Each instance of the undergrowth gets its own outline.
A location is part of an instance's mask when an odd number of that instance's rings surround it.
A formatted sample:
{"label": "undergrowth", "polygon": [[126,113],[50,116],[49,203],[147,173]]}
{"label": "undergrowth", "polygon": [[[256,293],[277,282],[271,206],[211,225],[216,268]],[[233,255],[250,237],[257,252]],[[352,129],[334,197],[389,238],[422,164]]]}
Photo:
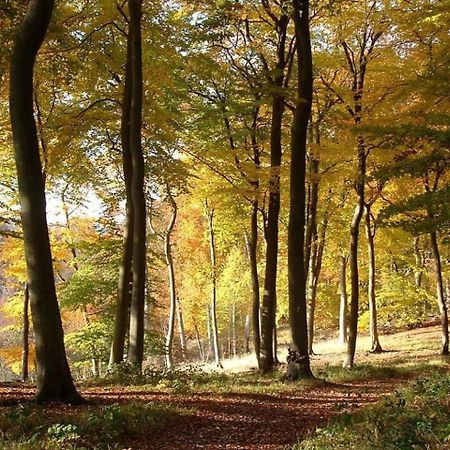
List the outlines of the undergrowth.
{"label": "undergrowth", "polygon": [[325,450],[329,449],[388,450],[433,449],[450,449],[450,378],[448,373],[437,372],[426,378],[421,378],[405,389],[390,396],[375,405],[364,408],[358,412],[340,415],[331,421],[329,425],[316,430],[315,436],[305,440],[293,447],[293,450]]}
{"label": "undergrowth", "polygon": [[30,403],[20,404],[16,406],[3,409],[0,413],[0,450],[29,450],[54,449],[68,450],[77,449],[123,449],[119,444],[125,439],[142,437],[166,423],[172,417],[179,413],[175,408],[161,405],[136,403],[130,403],[125,404],[93,405],[83,407],[60,409],[56,412],[49,407],[38,406]]}

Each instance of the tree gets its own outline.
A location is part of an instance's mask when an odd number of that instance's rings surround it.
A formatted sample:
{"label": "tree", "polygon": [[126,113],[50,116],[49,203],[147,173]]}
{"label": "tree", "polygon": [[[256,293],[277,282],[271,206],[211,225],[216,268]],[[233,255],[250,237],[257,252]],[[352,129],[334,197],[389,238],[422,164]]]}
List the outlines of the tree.
{"label": "tree", "polygon": [[288,379],[295,380],[302,378],[309,378],[313,376],[310,368],[308,348],[307,317],[307,298],[306,294],[307,274],[305,268],[305,227],[306,199],[305,195],[306,173],[306,146],[308,125],[311,112],[313,89],[313,76],[312,55],[309,28],[309,1],[294,0],[292,13],[295,29],[297,48],[297,66],[298,70],[297,97],[292,126],[291,144],[290,205],[288,236],[288,267],[289,289],[289,307],[290,329],[293,347],[288,358]]}
{"label": "tree", "polygon": [[211,328],[211,338],[215,363],[218,368],[222,368],[220,354],[218,333],[217,316],[217,288],[216,290],[217,282],[216,249],[215,244],[214,221],[214,209],[206,199],[204,203],[205,209],[205,213],[208,225],[209,238],[210,242],[211,281],[211,291],[210,316],[211,320],[210,324]]}
{"label": "tree", "polygon": [[129,35],[131,50],[131,92],[130,115],[130,128],[129,135],[131,152],[132,170],[131,195],[133,204],[133,228],[132,289],[130,313],[130,339],[128,351],[128,360],[136,366],[139,371],[142,367],[144,352],[144,323],[145,301],[146,271],[146,204],[144,190],[144,159],[142,147],[142,113],[143,91],[142,66],[142,41],[141,34],[142,0],[128,0],[130,17],[129,26]]}
{"label": "tree", "polygon": [[52,0],[31,0],[24,18],[15,38],[11,59],[10,84],[10,111],[21,206],[21,213],[28,277],[30,301],[34,331],[36,338],[37,380],[37,394],[36,398],[37,402],[56,401],[78,403],[82,401],[74,385],[65,353],[62,324],[56,294],[47,224],[45,195],[36,126],[33,110],[33,70],[36,56],[44,40],[51,19],[54,4]]}

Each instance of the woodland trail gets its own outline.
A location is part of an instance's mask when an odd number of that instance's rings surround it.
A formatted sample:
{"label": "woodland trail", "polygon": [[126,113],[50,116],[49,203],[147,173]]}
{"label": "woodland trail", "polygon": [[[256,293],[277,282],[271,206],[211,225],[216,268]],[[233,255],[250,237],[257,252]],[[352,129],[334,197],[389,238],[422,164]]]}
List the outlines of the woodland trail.
{"label": "woodland trail", "polygon": [[[379,400],[400,388],[402,384],[421,376],[420,363],[433,363],[437,358],[438,327],[434,326],[420,329],[404,331],[395,334],[383,336],[383,342],[389,351],[378,355],[365,354],[366,338],[361,337],[359,360],[363,364],[370,361],[380,368],[379,377],[373,370],[369,379],[362,374],[354,380],[335,384],[320,381],[310,385],[300,384],[296,385],[288,384],[278,392],[273,389],[273,378],[255,378],[242,375],[250,373],[245,359],[241,357],[240,373],[225,372],[237,382],[228,392],[215,392],[213,387],[187,393],[166,392],[153,386],[97,386],[81,388],[82,394],[94,407],[116,403],[147,403],[175,406],[179,412],[170,418],[156,429],[149,430],[144,439],[125,439],[120,446],[128,450],[146,450],[243,449],[247,450],[272,449],[280,450],[289,449],[295,444],[314,432],[317,427],[325,425],[333,415],[352,411]],[[0,383],[0,408],[32,399],[35,392],[34,386],[17,383]],[[313,357],[312,363],[317,371],[329,364],[337,364],[341,359],[337,345],[330,340],[317,345],[320,354]],[[86,407],[70,407],[59,405],[50,405],[44,409],[49,415],[66,414]],[[403,364],[409,362],[402,372],[391,372],[389,376],[383,369]]]}
{"label": "woodland trail", "polygon": [[[146,439],[133,440],[122,442],[123,448],[131,450],[146,449],[153,450],[236,449],[254,450],[263,449],[288,449],[315,431],[316,427],[323,425],[334,415],[355,410],[365,405],[375,402],[398,388],[399,384],[411,378],[413,374],[399,378],[391,378],[352,382],[341,384],[322,383],[311,386],[301,386],[288,392],[275,394],[233,393],[217,394],[213,393],[179,394],[160,393],[155,390],[130,391],[119,387],[96,387],[83,390],[83,395],[94,404],[120,403],[129,401],[147,403],[152,403],[176,406],[180,412],[158,429],[150,431]],[[2,384],[0,388],[0,396],[4,405],[22,400],[30,400],[33,394],[33,389],[14,384]],[[68,408],[63,406],[51,405],[51,413],[56,413],[55,408]]]}
{"label": "woodland trail", "polygon": [[[161,429],[148,436],[145,442],[128,442],[126,447],[134,450],[141,449],[169,450],[220,449],[243,449],[247,450],[268,449],[287,449],[315,431],[316,427],[325,424],[333,415],[354,410],[362,406],[372,403],[393,392],[404,379],[390,378],[334,385],[328,384],[312,387],[301,387],[295,392],[276,394],[231,393],[219,395],[212,393],[189,395],[178,395],[143,392],[133,393],[131,399],[146,402],[158,402],[174,405],[187,412],[172,420]],[[130,394],[116,393],[106,390],[102,392],[86,392],[90,398],[103,401],[107,398],[114,401],[123,401],[130,398]]]}

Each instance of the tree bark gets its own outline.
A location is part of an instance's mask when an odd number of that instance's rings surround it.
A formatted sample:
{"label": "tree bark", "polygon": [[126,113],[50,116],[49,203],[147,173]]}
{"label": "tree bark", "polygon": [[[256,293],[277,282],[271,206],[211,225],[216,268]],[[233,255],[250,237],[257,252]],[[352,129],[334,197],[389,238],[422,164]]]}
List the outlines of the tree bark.
{"label": "tree bark", "polygon": [[441,354],[445,356],[449,354],[449,342],[448,319],[448,312],[444,294],[444,290],[442,274],[442,267],[440,253],[437,238],[437,233],[434,231],[430,233],[430,238],[434,261],[435,263],[435,272],[437,292],[437,298],[441,319],[441,329],[442,341]]}
{"label": "tree bark", "polygon": [[177,312],[178,330],[179,330],[180,346],[183,360],[187,360],[186,345],[186,339],[184,322],[183,313],[182,309],[181,302],[178,296],[177,295],[176,302]]}
{"label": "tree bark", "polygon": [[290,202],[288,233],[288,269],[290,329],[292,341],[292,348],[289,354],[288,363],[287,378],[291,380],[313,377],[310,367],[308,348],[306,283],[307,274],[305,270],[305,229],[306,201],[305,194],[306,170],[307,132],[311,111],[313,88],[313,72],[309,25],[309,0],[293,0],[293,7],[292,12],[295,28],[297,47],[297,63],[298,71],[297,102],[293,119],[291,140]]}
{"label": "tree bark", "polygon": [[347,343],[347,294],[346,271],[348,256],[342,255],[340,257],[340,275],[339,286],[340,298],[339,321],[339,343],[343,344]]}
{"label": "tree bark", "polygon": [[22,222],[32,318],[36,344],[37,376],[37,394],[36,398],[37,402],[58,401],[70,403],[77,403],[82,401],[73,383],[65,352],[62,323],[56,295],[51,253],[47,223],[45,192],[36,126],[33,108],[33,70],[37,53],[44,40],[51,18],[54,4],[53,0],[30,0],[27,11],[15,38],[11,57],[10,76],[10,112],[19,190]]}
{"label": "tree bark", "polygon": [[253,337],[254,349],[259,369],[260,367],[260,347],[261,343],[260,326],[260,291],[258,270],[257,263],[258,228],[258,204],[256,200],[252,206],[250,237],[246,234],[246,244],[250,262],[252,285],[252,317]]}
{"label": "tree bark", "polygon": [[213,348],[215,363],[218,368],[222,368],[219,345],[217,318],[216,306],[217,298],[217,276],[215,240],[214,226],[213,222],[214,218],[214,210],[210,208],[207,201],[205,201],[205,211],[207,215],[210,244],[211,277],[212,288],[211,295],[211,324]]}
{"label": "tree bark", "polygon": [[28,315],[29,305],[29,287],[27,282],[24,291],[23,314],[23,321],[22,344],[22,374],[21,378],[23,382],[28,381],[29,375],[29,319]]}
{"label": "tree bark", "polygon": [[165,348],[166,356],[165,354],[166,366],[169,370],[173,368],[173,358],[172,351],[176,311],[176,288],[174,266],[172,252],[171,237],[175,225],[177,214],[177,209],[175,201],[169,193],[169,198],[172,209],[172,216],[169,224],[167,228],[164,240],[164,245],[166,262],[168,273],[170,306],[169,307],[169,316],[168,327],[166,337]]}
{"label": "tree bark", "polygon": [[280,91],[283,89],[284,72],[286,64],[285,55],[286,31],[289,20],[288,16],[282,15],[278,22],[278,36],[276,74],[272,82],[275,93],[272,98],[272,114],[270,138],[270,147],[271,151],[270,162],[270,180],[266,238],[266,260],[263,298],[261,312],[261,333],[260,362],[259,367],[261,372],[266,373],[272,371],[274,366],[273,337],[275,310],[278,250],[278,225],[280,206],[280,177],[282,150],[282,122],[284,110],[284,98]]}
{"label": "tree bark", "polygon": [[144,190],[144,159],[142,145],[142,114],[143,92],[142,65],[142,41],[141,32],[142,0],[128,0],[130,17],[129,24],[129,39],[131,39],[132,69],[131,73],[132,81],[132,93],[130,115],[130,142],[132,165],[132,187],[131,192],[133,201],[134,225],[133,231],[132,292],[130,314],[130,325],[128,359],[140,371],[142,367],[144,347],[145,297],[146,273],[146,206]]}
{"label": "tree bark", "polygon": [[375,288],[376,277],[375,246],[374,242],[375,236],[375,232],[372,227],[370,207],[366,205],[365,214],[365,224],[368,247],[368,292],[369,312],[370,322],[369,327],[371,343],[371,353],[381,353],[383,350],[379,341],[377,321],[376,295]]}
{"label": "tree bark", "polygon": [[132,163],[130,141],[130,120],[132,89],[132,70],[131,39],[127,38],[127,50],[124,87],[122,100],[121,125],[122,163],[125,184],[126,202],[126,214],[124,226],[124,231],[121,262],[119,270],[118,293],[115,315],[114,330],[109,363],[109,367],[123,362],[125,350],[125,342],[128,326],[129,328],[129,315],[131,303],[132,264],[133,244],[134,218],[131,183],[132,185]]}
{"label": "tree bark", "polygon": [[308,274],[311,260],[311,253],[313,246],[313,240],[314,232],[316,229],[317,215],[319,192],[319,180],[318,176],[319,170],[319,160],[312,155],[311,154],[309,168],[311,179],[309,183],[309,200],[307,210],[307,219],[305,239],[305,273]]}

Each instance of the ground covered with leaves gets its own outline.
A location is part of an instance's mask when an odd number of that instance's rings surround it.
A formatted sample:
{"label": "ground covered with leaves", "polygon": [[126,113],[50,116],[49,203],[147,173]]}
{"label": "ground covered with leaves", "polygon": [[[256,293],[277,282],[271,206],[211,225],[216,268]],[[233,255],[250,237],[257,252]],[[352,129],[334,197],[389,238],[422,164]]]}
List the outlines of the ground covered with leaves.
{"label": "ground covered with leaves", "polygon": [[239,373],[209,373],[196,370],[189,370],[164,373],[148,372],[143,376],[132,377],[128,374],[116,373],[105,379],[79,386],[89,404],[73,407],[57,405],[38,406],[31,403],[34,386],[18,384],[0,384],[0,449],[156,449],[248,449],[390,449],[449,448],[450,399],[449,362],[433,358],[411,359],[407,364],[403,353],[387,353],[373,364],[363,363],[349,371],[337,365],[321,364],[315,367],[317,381],[289,384],[282,380],[283,366],[278,373],[263,376],[251,371]]}

